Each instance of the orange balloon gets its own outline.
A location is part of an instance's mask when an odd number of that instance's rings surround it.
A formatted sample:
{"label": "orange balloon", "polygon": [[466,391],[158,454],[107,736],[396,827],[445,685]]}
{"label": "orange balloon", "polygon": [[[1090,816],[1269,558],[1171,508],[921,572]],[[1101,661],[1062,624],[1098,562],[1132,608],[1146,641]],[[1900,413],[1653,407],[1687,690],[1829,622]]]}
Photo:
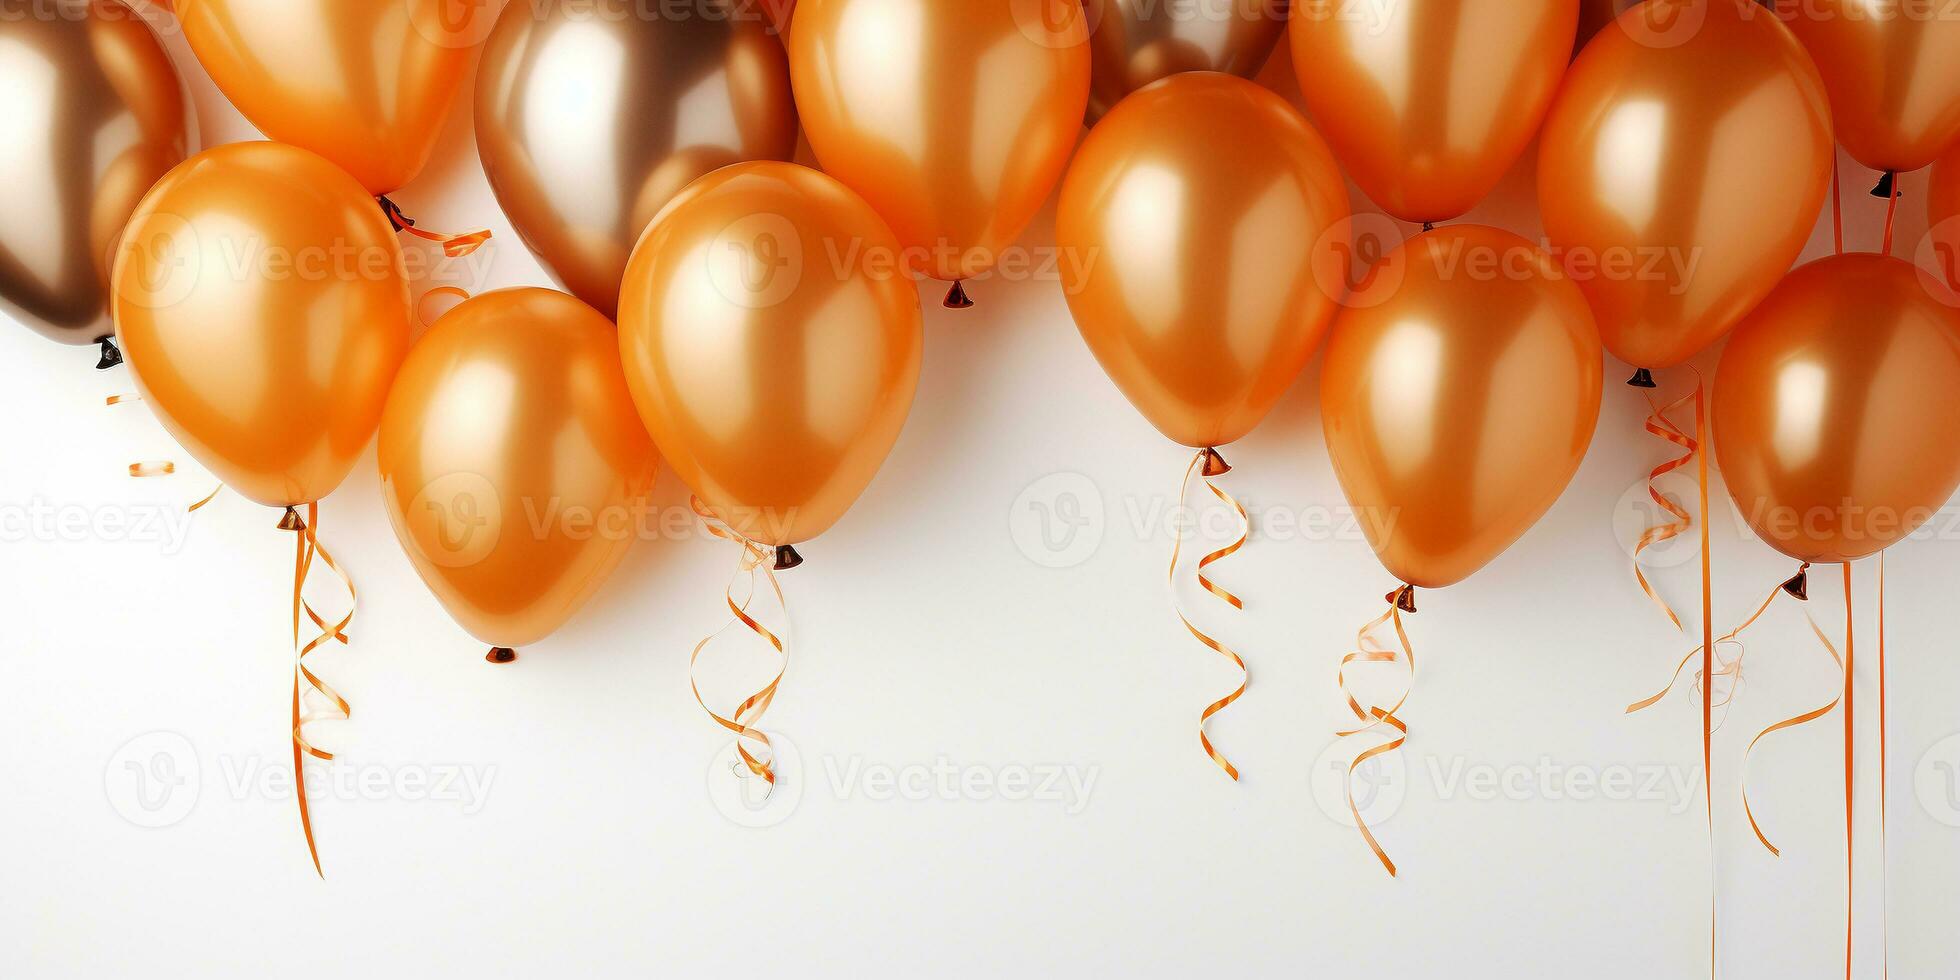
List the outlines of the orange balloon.
{"label": "orange balloon", "polygon": [[318,152],[353,175],[374,195],[389,193],[409,183],[427,164],[449,107],[496,18],[496,4],[447,0],[179,0],[177,14],[190,48],[228,99],[268,137]]}
{"label": "orange balloon", "polygon": [[1438,588],[1461,581],[1496,557],[1536,523],[1566,488],[1591,442],[1601,403],[1602,353],[1583,295],[1547,253],[1512,233],[1476,225],[1450,225],[1415,237],[1392,250],[1376,273],[1391,285],[1376,303],[1346,308],[1335,323],[1321,382],[1324,433],[1340,484],[1384,566],[1402,582],[1420,588]]}
{"label": "orange balloon", "polygon": [[1635,367],[1659,369],[1679,364],[1714,342],[1773,289],[1807,243],[1827,193],[1833,165],[1829,109],[1820,77],[1796,39],[1772,17],[1742,0],[1646,0],[1598,35],[1573,64],[1542,133],[1537,191],[1547,235],[1592,306],[1606,349]]}
{"label": "orange balloon", "polygon": [[1778,13],[1810,52],[1826,83],[1839,141],[1856,160],[1874,169],[1898,172],[1924,168],[1960,138],[1960,20],[1950,4],[1934,0],[1778,0]]}
{"label": "orange balloon", "polygon": [[636,537],[648,529],[646,501],[659,461],[633,407],[620,366],[615,328],[603,315],[569,295],[536,287],[479,294],[445,313],[409,353],[387,401],[378,436],[378,460],[387,511],[398,538],[424,582],[465,630],[494,647],[511,648],[538,642],[566,622],[608,578]]}
{"label": "orange balloon", "polygon": [[115,331],[141,394],[176,440],[235,492],[265,505],[284,506],[317,502],[342,482],[376,428],[388,388],[411,339],[410,309],[399,244],[382,212],[356,180],[312,152],[278,143],[248,142],[213,147],[174,168],[158,182],[131,217],[112,276]]}
{"label": "orange balloon", "polygon": [[813,538],[837,521],[873,478],[904,425],[917,386],[924,340],[917,292],[901,261],[899,241],[865,201],[824,173],[784,162],[747,162],[726,167],[694,181],[655,217],[628,262],[619,308],[619,342],[628,384],[647,430],[681,479],[729,528],[761,545],[786,546]]}
{"label": "orange balloon", "polygon": [[1442,221],[1463,215],[1498,184],[1534,136],[1570,59],[1578,17],[1577,0],[1399,0],[1393,4],[1295,3],[1290,28],[1293,61],[1307,108],[1354,182],[1388,213],[1412,222]]}
{"label": "orange balloon", "polygon": [[1039,210],[1065,167],[1082,125],[1089,92],[1091,67],[1084,13],[1076,0],[801,0],[790,36],[793,86],[805,133],[824,169],[867,199],[904,243],[908,267],[941,280],[961,280],[988,271]]}
{"label": "orange balloon", "polygon": [[1951,436],[1960,429],[1960,299],[1926,273],[1899,259],[1867,253],[1828,257],[1796,269],[1738,329],[1723,354],[1715,380],[1712,415],[1716,454],[1731,497],[1761,539],[1786,555],[1807,562],[1840,563],[1869,556],[1909,536],[1960,488],[1960,445]]}
{"label": "orange balloon", "polygon": [[1059,265],[1070,310],[1090,349],[1121,390],[1160,431],[1177,443],[1198,448],[1224,446],[1247,434],[1269,412],[1319,346],[1336,304],[1315,280],[1315,253],[1348,212],[1345,185],[1329,151],[1314,130],[1282,98],[1251,82],[1224,73],[1182,73],[1146,86],[1117,104],[1084,142],[1065,180],[1058,205],[1056,238],[1065,258]]}

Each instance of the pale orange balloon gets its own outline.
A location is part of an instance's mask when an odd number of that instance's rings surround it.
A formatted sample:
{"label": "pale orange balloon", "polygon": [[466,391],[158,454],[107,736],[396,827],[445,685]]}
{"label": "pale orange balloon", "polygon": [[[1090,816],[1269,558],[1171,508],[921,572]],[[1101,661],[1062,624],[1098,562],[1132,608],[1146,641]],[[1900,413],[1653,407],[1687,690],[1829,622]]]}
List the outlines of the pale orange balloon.
{"label": "pale orange balloon", "polygon": [[1355,183],[1388,213],[1412,222],[1440,221],[1461,216],[1492,190],[1532,140],[1571,57],[1578,18],[1578,0],[1399,0],[1389,4],[1297,2],[1291,14],[1290,43],[1303,98],[1316,124]]}
{"label": "pale orange balloon", "polygon": [[987,271],[1041,208],[1064,168],[1079,135],[1089,94],[1091,66],[1085,15],[1076,0],[800,0],[789,37],[793,85],[804,130],[823,169],[867,199],[905,244],[908,267],[941,280],[962,280]]}
{"label": "pale orange balloon", "polygon": [[278,507],[317,502],[343,481],[375,430],[390,383],[409,344],[411,315],[399,244],[383,213],[355,179],[309,151],[269,141],[226,144],[194,156],[165,175],[132,214],[112,276],[112,306],[117,336],[140,393],[181,446],[234,491],[261,504]]}
{"label": "pale orange balloon", "polygon": [[1855,159],[1873,169],[1901,172],[1924,168],[1960,138],[1960,18],[1950,4],[1934,0],[1778,0],[1778,13],[1810,52],[1825,81],[1835,121],[1837,139]]}
{"label": "pale orange balloon", "polygon": [[372,195],[387,194],[409,183],[427,164],[449,107],[496,18],[497,4],[448,0],[178,0],[177,15],[190,48],[227,98],[268,137],[318,152],[356,177]]}
{"label": "pale orange balloon", "polygon": [[389,396],[378,434],[378,461],[386,507],[394,530],[419,575],[454,619],[479,640],[504,649],[535,643],[562,626],[604,583],[635,539],[657,530],[646,502],[659,461],[635,411],[619,363],[617,335],[610,320],[572,296],[545,289],[519,288],[477,295],[446,312],[409,352]]}
{"label": "pale orange balloon", "polygon": [[1340,482],[1383,566],[1400,581],[1422,589],[1458,583],[1494,559],[1536,523],[1569,485],[1592,439],[1601,404],[1602,350],[1583,296],[1546,252],[1507,231],[1472,225],[1450,225],[1416,236],[1391,252],[1377,273],[1390,285],[1374,304],[1346,308],[1335,323],[1322,376],[1321,404],[1326,442]]}
{"label": "pale orange balloon", "polygon": [[1074,320],[1100,364],[1139,411],[1167,437],[1188,447],[1219,447],[1238,440],[1264,418],[1320,345],[1337,303],[1315,278],[1315,257],[1348,212],[1345,185],[1328,149],[1315,132],[1285,100],[1252,82],[1221,73],[1197,72],[1172,75],[1125,98],[1094,128],[1075,158],[1060,194],[1056,233],[1064,291]]}
{"label": "pale orange balloon", "polygon": [[831,176],[795,164],[752,161],[723,168],[693,182],[654,219],[628,262],[619,308],[619,344],[632,397],[656,444],[682,481],[730,528],[759,545],[785,546],[809,540],[834,524],[868,485],[898,437],[916,392],[922,356],[922,319],[915,285],[902,263],[900,242],[867,203]]}
{"label": "pale orange balloon", "polygon": [[1636,368],[1657,369],[1677,365],[1713,343],[1768,294],[1804,249],[1825,200],[1832,172],[1831,118],[1821,78],[1792,34],[1765,11],[1741,0],[1645,0],[1596,37],[1573,64],[1542,132],[1537,192],[1546,234],[1590,301],[1605,348]]}
{"label": "pale orange balloon", "polygon": [[1736,330],[1720,361],[1713,392],[1713,433],[1717,458],[1735,506],[1764,542],[1798,561],[1832,563],[1862,559],[1907,537],[1950,500],[1960,482],[1960,364],[1960,299],[1931,276],[1898,259],[1866,252],[1828,257],[1799,268]]}

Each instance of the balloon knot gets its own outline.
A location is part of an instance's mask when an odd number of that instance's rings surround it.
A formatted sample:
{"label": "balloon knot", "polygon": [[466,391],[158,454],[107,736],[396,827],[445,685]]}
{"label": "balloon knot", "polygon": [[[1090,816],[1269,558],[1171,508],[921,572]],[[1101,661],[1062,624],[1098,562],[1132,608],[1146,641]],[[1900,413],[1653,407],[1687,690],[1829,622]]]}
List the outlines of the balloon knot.
{"label": "balloon knot", "polygon": [[100,349],[100,360],[96,366],[96,370],[106,370],[125,363],[122,353],[116,345],[113,336],[105,336],[99,339]]}
{"label": "balloon knot", "polygon": [[392,230],[397,233],[401,232],[414,225],[414,221],[406,216],[397,205],[384,195],[378,195],[377,201],[384,214],[389,220]]}
{"label": "balloon knot", "polygon": [[277,527],[280,531],[305,531],[306,527],[304,521],[294,507],[288,505]]}
{"label": "balloon knot", "polygon": [[1413,614],[1417,612],[1416,599],[1416,589],[1412,586],[1406,584],[1387,594],[1386,600],[1401,611]]}
{"label": "balloon knot", "polygon": [[1896,183],[1896,175],[1894,171],[1887,170],[1882,175],[1877,184],[1871,192],[1871,196],[1886,200],[1890,200],[1897,196]]}
{"label": "balloon knot", "polygon": [[513,649],[504,647],[493,647],[486,656],[487,662],[494,664],[508,664],[514,662],[517,658],[517,654]]}
{"label": "balloon knot", "polygon": [[1207,478],[1222,476],[1230,472],[1232,468],[1215,448],[1206,447],[1201,453],[1203,460],[1202,475]]}
{"label": "balloon knot", "polygon": [[1654,389],[1658,386],[1650,370],[1646,368],[1638,368],[1632,377],[1627,383],[1628,386],[1647,389]]}
{"label": "balloon knot", "polygon": [[804,560],[800,554],[790,545],[781,545],[775,547],[773,569],[777,571],[784,571],[795,568],[803,564]]}
{"label": "balloon knot", "polygon": [[1435,227],[1434,222],[1428,221],[1424,221],[1422,224],[1422,231],[1426,233],[1434,231]]}
{"label": "balloon knot", "polygon": [[1807,571],[1810,566],[1810,562],[1804,562],[1800,568],[1798,573],[1781,585],[1781,590],[1800,601],[1808,601],[1807,588]]}
{"label": "balloon knot", "polygon": [[965,291],[962,281],[954,281],[944,300],[944,307],[950,309],[970,309],[974,304]]}

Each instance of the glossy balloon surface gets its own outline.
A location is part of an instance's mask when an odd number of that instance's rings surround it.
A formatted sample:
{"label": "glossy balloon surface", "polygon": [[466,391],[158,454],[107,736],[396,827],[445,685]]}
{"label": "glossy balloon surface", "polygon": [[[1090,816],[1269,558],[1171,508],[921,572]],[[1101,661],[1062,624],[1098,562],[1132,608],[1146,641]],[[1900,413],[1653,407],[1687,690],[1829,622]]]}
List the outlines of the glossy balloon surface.
{"label": "glossy balloon surface", "polygon": [[1459,582],[1494,559],[1542,518],[1575,475],[1593,436],[1601,404],[1602,354],[1583,296],[1541,249],[1507,231],[1472,225],[1448,225],[1410,239],[1388,255],[1378,273],[1394,286],[1375,303],[1345,309],[1335,324],[1320,385],[1325,439],[1339,480],[1365,533],[1388,571],[1405,584],[1431,589]]}
{"label": "glossy balloon surface", "polygon": [[476,638],[497,647],[533,644],[563,625],[600,587],[636,540],[659,530],[646,504],[659,459],[635,412],[619,365],[616,333],[610,320],[565,293],[523,287],[480,294],[445,313],[410,351],[393,386],[379,430],[377,455],[384,501],[395,532],[419,574],[450,614]]}

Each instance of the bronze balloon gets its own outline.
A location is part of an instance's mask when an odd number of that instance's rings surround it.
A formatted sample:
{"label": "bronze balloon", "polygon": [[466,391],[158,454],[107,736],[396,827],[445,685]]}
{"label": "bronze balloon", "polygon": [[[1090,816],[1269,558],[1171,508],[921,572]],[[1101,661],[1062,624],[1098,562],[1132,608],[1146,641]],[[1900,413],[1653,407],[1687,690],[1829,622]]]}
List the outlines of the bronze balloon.
{"label": "bronze balloon", "polygon": [[1918,170],[1932,162],[1960,137],[1960,20],[1951,3],[1933,0],[1785,0],[1778,6],[1786,23],[1812,55],[1828,89],[1837,139],[1860,164],[1890,173]]}
{"label": "bronze balloon", "polygon": [[640,234],[668,200],[695,178],[728,164],[755,159],[789,160],[796,148],[797,121],[786,53],[763,9],[746,0],[701,0],[705,9],[686,17],[665,17],[627,0],[546,0],[546,4],[510,3],[486,44],[477,80],[475,112],[479,152],[498,202],[526,243],[565,288],[608,317],[614,316],[625,265]]}
{"label": "bronze balloon", "polygon": [[1286,28],[1289,0],[1086,0],[1091,22],[1092,84],[1089,109],[1091,119],[1098,119],[1129,93],[1163,77],[1186,71],[1210,70],[1251,78],[1261,71]]}
{"label": "bronze balloon", "polygon": [[128,6],[109,0],[52,0],[45,16],[0,16],[0,144],[6,147],[0,170],[10,200],[0,212],[0,310],[54,341],[79,345],[105,342],[102,368],[118,363],[119,357],[105,341],[113,332],[109,311],[109,275],[125,223],[155,182],[188,155],[195,138],[194,115],[178,75],[154,34]]}
{"label": "bronze balloon", "polygon": [[1906,537],[1947,503],[1960,483],[1960,360],[1960,300],[1928,273],[1887,255],[1856,253],[1825,258],[1796,269],[1736,330],[1721,359],[1714,385],[1712,420],[1716,454],[1729,491],[1741,513],[1765,543],[1800,561],[1825,563],[1852,561],[1877,552]]}

